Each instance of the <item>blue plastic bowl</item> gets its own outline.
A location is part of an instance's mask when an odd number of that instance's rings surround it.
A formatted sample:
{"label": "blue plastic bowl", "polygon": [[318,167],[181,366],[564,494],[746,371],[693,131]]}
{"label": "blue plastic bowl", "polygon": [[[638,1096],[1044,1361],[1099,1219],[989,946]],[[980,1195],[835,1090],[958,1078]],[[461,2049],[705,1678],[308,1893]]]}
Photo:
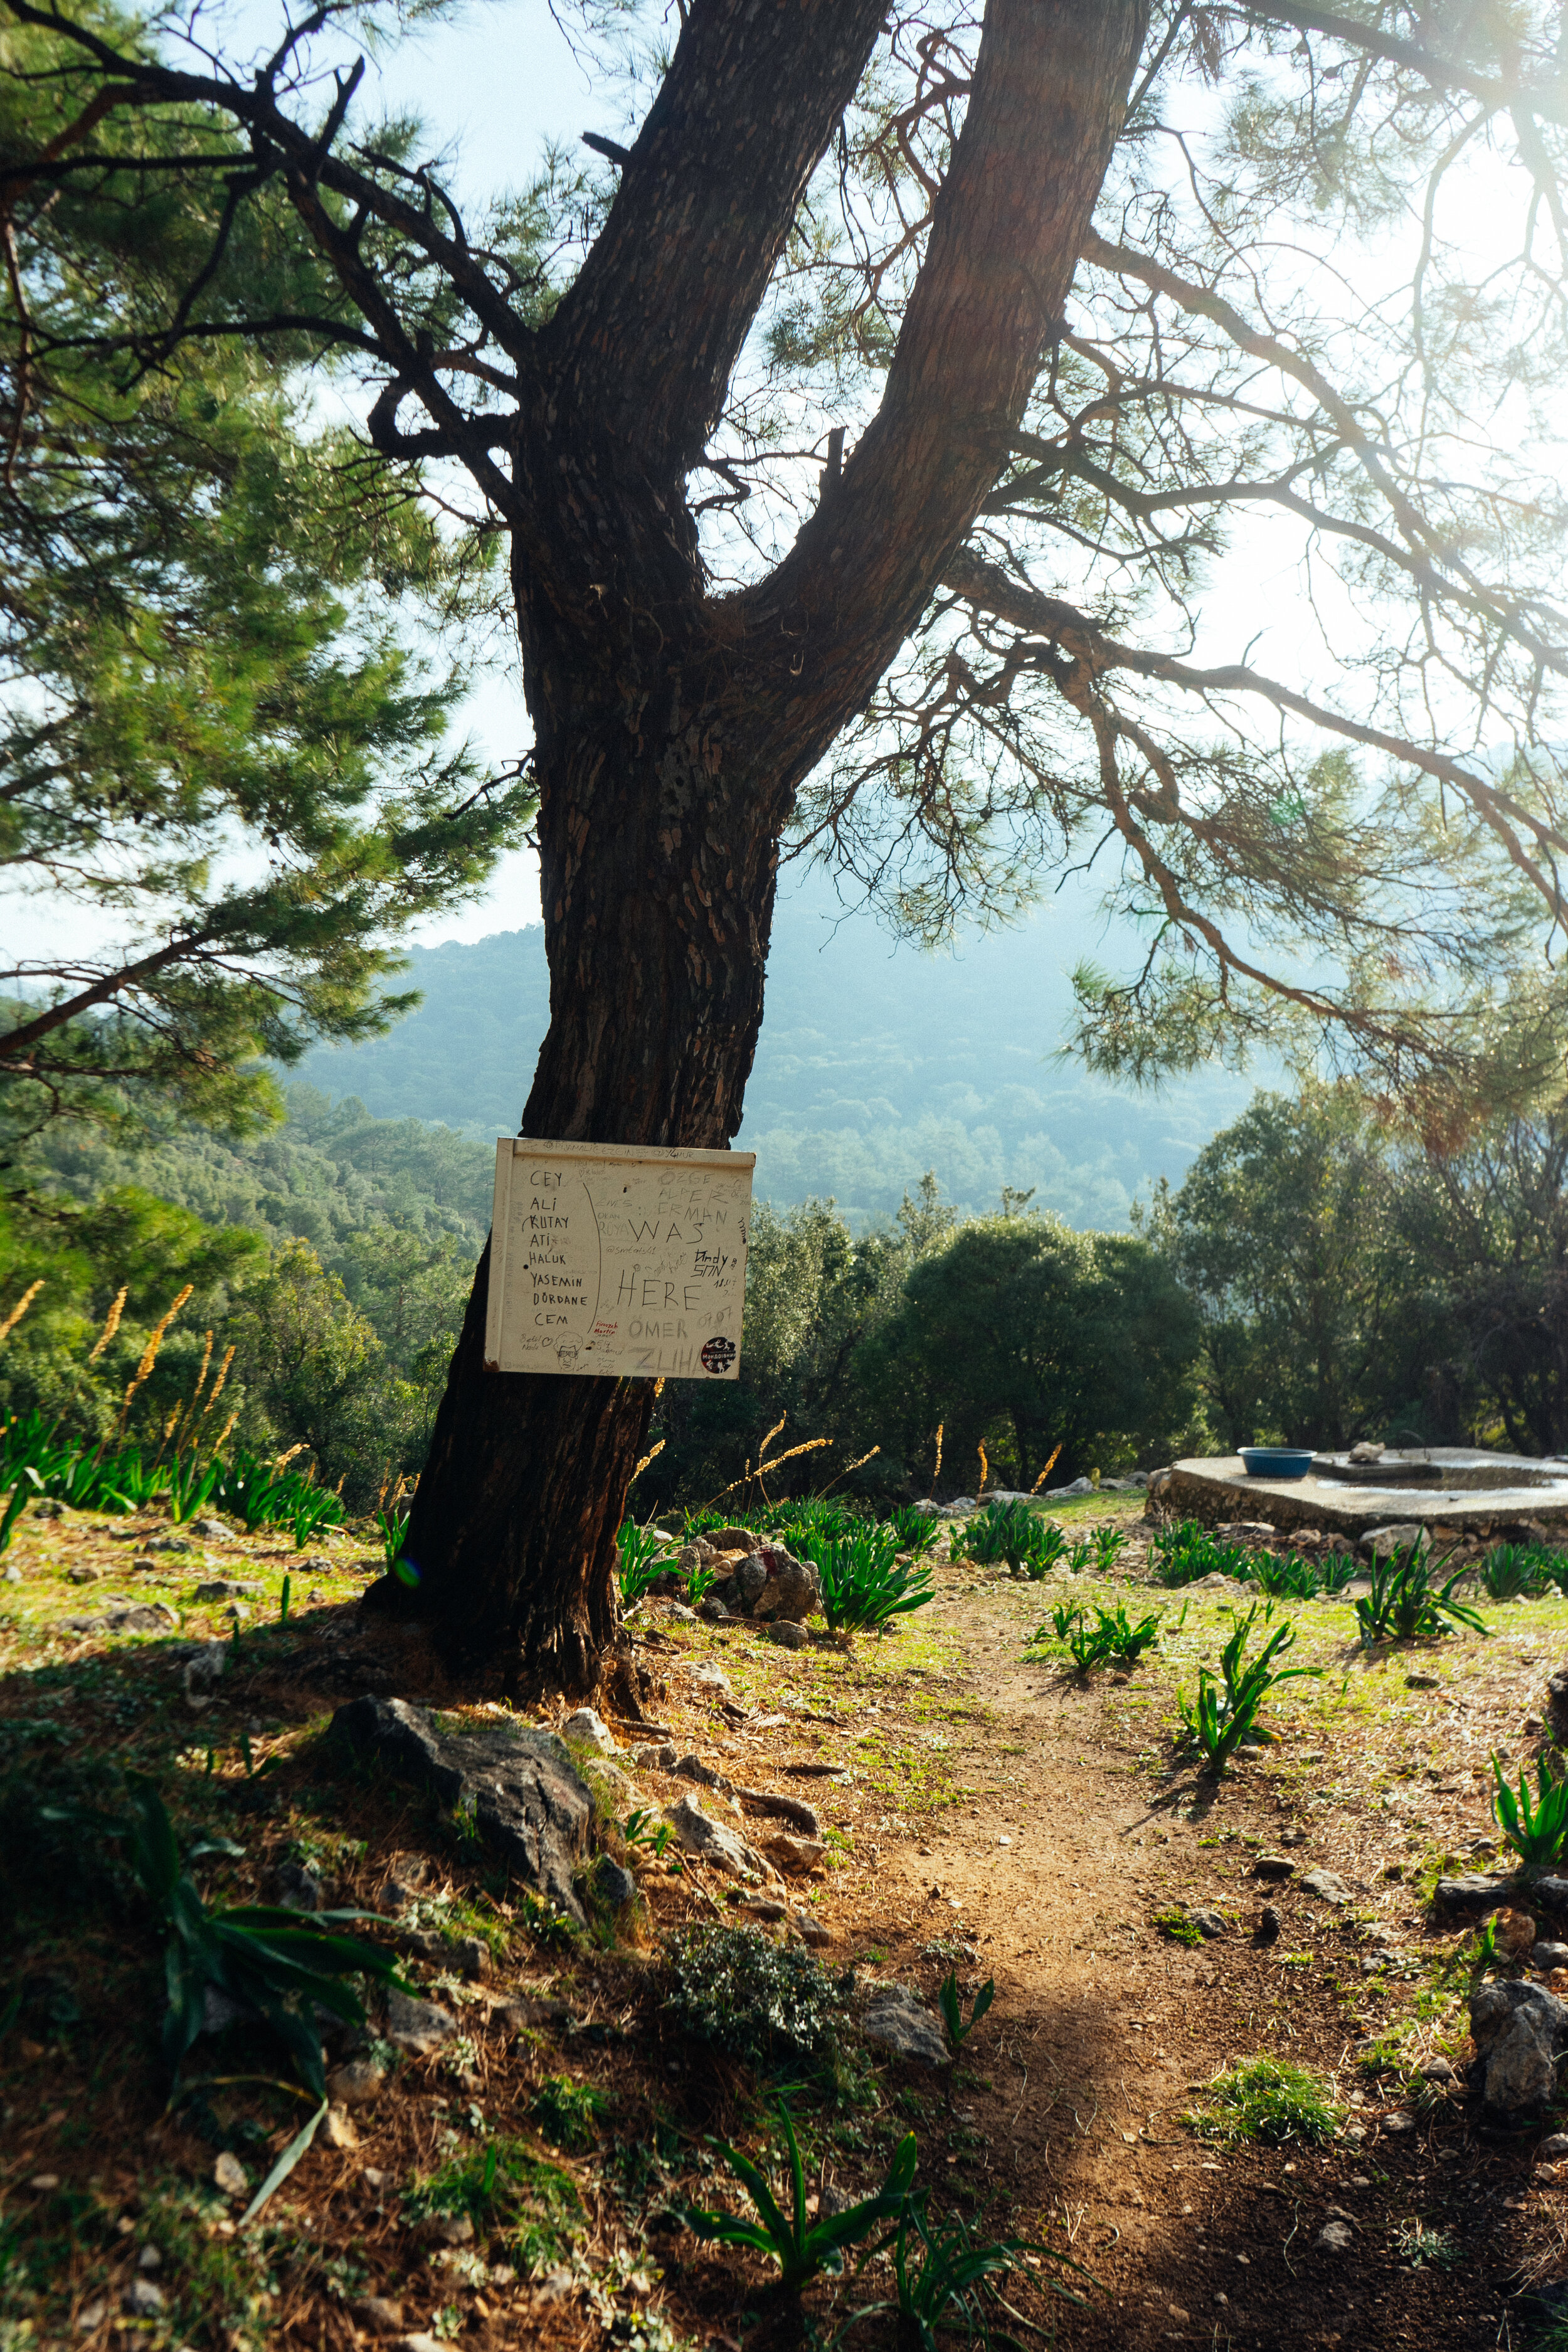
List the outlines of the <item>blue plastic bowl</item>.
{"label": "blue plastic bowl", "polygon": [[1240,1449],[1240,1456],[1247,1476],[1279,1479],[1303,1478],[1310,1470],[1314,1457],[1311,1450],[1283,1447],[1254,1446]]}

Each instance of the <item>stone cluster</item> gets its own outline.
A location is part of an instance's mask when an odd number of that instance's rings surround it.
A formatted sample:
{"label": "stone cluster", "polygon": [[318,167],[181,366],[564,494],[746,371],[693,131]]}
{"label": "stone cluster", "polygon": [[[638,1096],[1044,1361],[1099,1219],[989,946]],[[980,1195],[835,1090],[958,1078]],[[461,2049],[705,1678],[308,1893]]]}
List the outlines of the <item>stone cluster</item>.
{"label": "stone cluster", "polygon": [[678,1594],[687,1588],[689,1579],[698,1569],[716,1569],[719,1577],[703,1603],[704,1614],[751,1618],[778,1623],[802,1623],[820,1606],[820,1583],[816,1570],[779,1545],[746,1528],[731,1528],[697,1538],[679,1550],[672,1569],[656,1580],[651,1590]]}

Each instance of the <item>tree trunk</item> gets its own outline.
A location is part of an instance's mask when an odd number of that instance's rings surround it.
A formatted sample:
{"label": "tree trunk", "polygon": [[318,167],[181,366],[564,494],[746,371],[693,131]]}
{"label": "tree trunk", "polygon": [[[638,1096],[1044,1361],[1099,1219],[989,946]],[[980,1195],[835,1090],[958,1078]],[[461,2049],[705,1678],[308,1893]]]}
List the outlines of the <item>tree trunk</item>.
{"label": "tree trunk", "polygon": [[[541,795],[540,841],[552,1014],[521,1132],[568,1140],[722,1147],[736,1131],[760,1026],[778,845],[798,787],[866,698],[915,623],[996,476],[1057,321],[1114,140],[1146,20],[1145,0],[990,0],[969,107],[876,418],[783,562],[753,589],[722,599],[710,593],[686,489],[805,184],[853,91],[882,19],[882,0],[779,0],[762,9],[704,0],[689,11],[668,76],[628,158],[606,227],[547,331],[514,433],[513,577]],[[420,1578],[406,1601],[434,1621],[455,1664],[518,1693],[592,1691],[616,1621],[614,1535],[651,1410],[647,1384],[483,1370],[486,1252],[415,1501],[406,1547]]]}

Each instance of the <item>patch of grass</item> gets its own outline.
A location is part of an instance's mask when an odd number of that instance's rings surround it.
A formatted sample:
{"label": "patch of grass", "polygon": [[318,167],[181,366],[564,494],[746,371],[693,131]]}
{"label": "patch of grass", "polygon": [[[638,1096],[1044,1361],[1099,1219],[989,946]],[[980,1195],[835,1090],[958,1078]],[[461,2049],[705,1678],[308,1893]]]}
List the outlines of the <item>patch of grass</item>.
{"label": "patch of grass", "polygon": [[1184,2118],[1201,2137],[1229,2144],[1256,2140],[1273,2147],[1295,2141],[1315,2146],[1331,2138],[1342,2116],[1321,2078],[1308,2069],[1267,2056],[1239,2063],[1215,2078],[1208,2089],[1211,2111]]}
{"label": "patch of grass", "polygon": [[572,2227],[581,2218],[582,2208],[575,2186],[567,2171],[535,2154],[521,2138],[498,2136],[449,2160],[432,2174],[417,2178],[403,2200],[405,2217],[415,2222],[440,2216],[469,2216],[479,2238],[503,2237],[525,2271],[562,2257],[570,2246]]}
{"label": "patch of grass", "polygon": [[536,2088],[530,2104],[530,2116],[548,2141],[570,2153],[583,2153],[594,2144],[597,2123],[608,2110],[610,2103],[604,2094],[591,2084],[579,2083],[565,2074],[545,2076]]}

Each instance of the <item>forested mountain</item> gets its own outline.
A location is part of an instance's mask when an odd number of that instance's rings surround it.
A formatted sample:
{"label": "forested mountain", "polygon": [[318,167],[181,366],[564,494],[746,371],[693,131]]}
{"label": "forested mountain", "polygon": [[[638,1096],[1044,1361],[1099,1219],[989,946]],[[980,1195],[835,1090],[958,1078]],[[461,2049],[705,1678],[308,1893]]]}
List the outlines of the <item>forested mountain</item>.
{"label": "forested mountain", "polygon": [[[1214,1068],[1155,1096],[1121,1092],[1053,1059],[1069,1003],[1067,972],[1080,957],[1101,951],[1098,918],[1089,896],[1054,899],[1020,929],[965,936],[956,952],[931,954],[892,940],[861,912],[847,916],[821,881],[782,890],[770,963],[765,1017],[740,1145],[758,1153],[756,1195],[782,1204],[833,1194],[854,1225],[895,1214],[906,1188],[932,1168],[949,1198],[971,1213],[994,1207],[1004,1184],[1026,1190],[1077,1227],[1122,1228],[1138,1191],[1161,1175],[1178,1184],[1197,1149],[1249,1099],[1252,1082]],[[542,929],[536,924],[478,941],[413,950],[411,977],[425,1003],[384,1037],[350,1049],[316,1048],[299,1074],[334,1097],[356,1096],[374,1116],[442,1121],[473,1138],[515,1130],[549,1009]]]}

